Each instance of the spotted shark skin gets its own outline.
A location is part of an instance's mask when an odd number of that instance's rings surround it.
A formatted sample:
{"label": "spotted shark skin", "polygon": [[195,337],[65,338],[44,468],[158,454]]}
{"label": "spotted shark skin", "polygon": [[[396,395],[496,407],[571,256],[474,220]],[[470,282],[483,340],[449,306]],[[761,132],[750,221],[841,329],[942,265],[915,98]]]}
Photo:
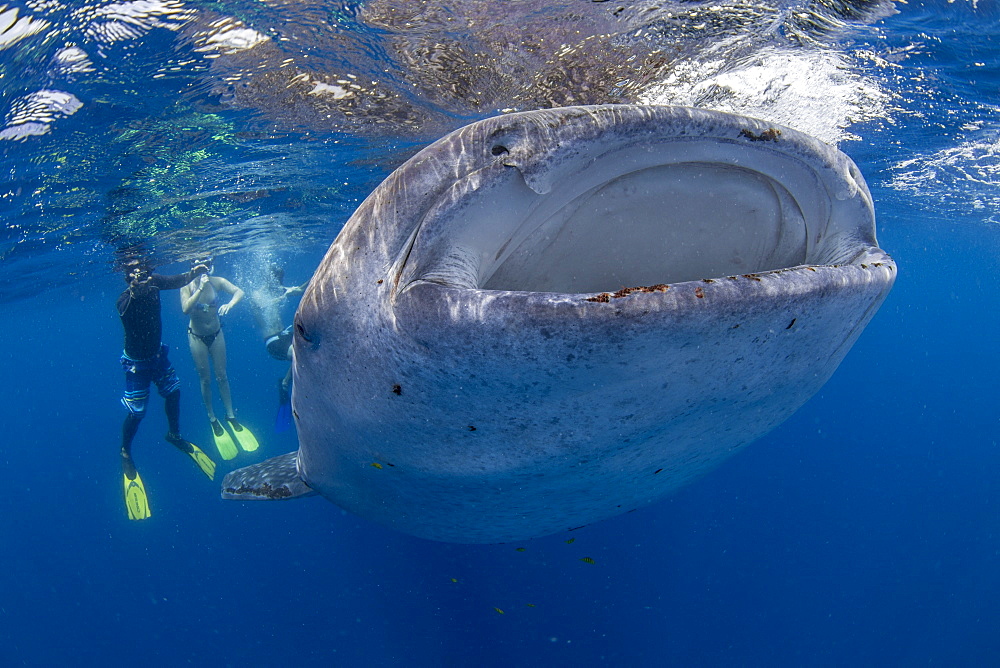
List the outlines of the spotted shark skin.
{"label": "spotted shark skin", "polygon": [[871,195],[855,164],[839,150],[793,130],[740,116],[680,107],[601,105],[516,113],[475,122],[431,144],[395,171],[365,200],[339,234],[310,283],[296,315],[293,407],[300,441],[297,453],[228,474],[224,498],[272,498],[258,489],[289,489],[289,498],[315,492],[354,514],[417,536],[444,541],[484,544],[526,539],[589,524],[654,502],[706,472],[786,419],[825,383],[882,303],[895,280],[896,264],[877,244]]}

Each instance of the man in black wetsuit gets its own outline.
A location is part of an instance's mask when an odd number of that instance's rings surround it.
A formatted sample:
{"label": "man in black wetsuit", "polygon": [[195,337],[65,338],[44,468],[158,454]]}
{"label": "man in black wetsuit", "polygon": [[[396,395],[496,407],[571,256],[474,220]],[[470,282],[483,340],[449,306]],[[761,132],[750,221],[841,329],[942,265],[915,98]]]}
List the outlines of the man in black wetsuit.
{"label": "man in black wetsuit", "polygon": [[124,328],[124,349],[121,361],[125,374],[125,391],[121,402],[129,410],[123,425],[121,450],[125,499],[129,518],[135,520],[149,518],[150,511],[143,483],[134,465],[131,454],[132,443],[147,407],[150,383],[155,383],[160,394],[164,398],[169,430],[165,437],[167,441],[190,456],[210,479],[214,479],[215,464],[200,448],[181,437],[179,424],[180,384],[175,371],[168,359],[168,346],[161,342],[162,328],[160,290],[180,288],[207,271],[207,266],[199,265],[183,275],[162,275],[151,273],[150,267],[141,261],[132,261],[126,267],[126,276],[129,286],[117,299],[117,310]]}

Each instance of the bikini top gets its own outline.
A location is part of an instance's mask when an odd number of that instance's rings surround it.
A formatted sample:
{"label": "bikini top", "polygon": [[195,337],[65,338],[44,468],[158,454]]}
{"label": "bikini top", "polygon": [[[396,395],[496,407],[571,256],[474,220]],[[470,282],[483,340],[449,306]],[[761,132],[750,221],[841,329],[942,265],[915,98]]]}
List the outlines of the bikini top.
{"label": "bikini top", "polygon": [[196,308],[204,312],[219,308],[220,302],[217,290],[213,299],[209,302],[199,302],[196,304]]}

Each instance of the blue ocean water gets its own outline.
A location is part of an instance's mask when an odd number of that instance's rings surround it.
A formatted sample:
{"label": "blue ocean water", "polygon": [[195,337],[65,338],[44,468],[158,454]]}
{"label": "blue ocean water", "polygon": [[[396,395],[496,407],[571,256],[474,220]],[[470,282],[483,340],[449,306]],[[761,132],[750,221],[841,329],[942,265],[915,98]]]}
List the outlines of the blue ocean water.
{"label": "blue ocean water", "polygon": [[[501,78],[488,79],[482,105],[440,92],[440,82],[390,48],[403,20],[365,15],[389,4],[183,3],[26,3],[0,22],[4,123],[0,149],[9,184],[1,187],[0,304],[7,344],[0,351],[6,493],[0,499],[0,665],[99,665],[131,659],[151,665],[900,665],[994,665],[1000,658],[1000,458],[996,392],[1000,232],[997,158],[1000,14],[994,2],[904,2],[827,34],[746,39],[718,53],[719,36],[684,31],[685,14],[651,20],[645,50],[678,43],[692,68],[656,73],[691,103],[784,115],[833,140],[859,163],[876,199],[880,243],[900,265],[896,286],[831,381],[791,419],[702,479],[658,504],[572,532],[517,544],[473,546],[429,542],[384,529],[316,498],[284,503],[227,503],[187,459],[161,440],[167,425],[155,395],[133,449],[152,504],[152,519],[129,522],[120,490],[121,332],[113,301],[124,285],[114,263],[119,249],[141,243],[161,260],[161,272],[181,271],[205,247],[217,252],[216,272],[248,285],[262,262],[281,261],[289,284],[307,279],[350,211],[414,147],[470,119],[542,101]],[[295,449],[294,433],[274,434],[275,385],[285,368],[267,356],[248,308],[236,307],[226,323],[230,375],[239,416],[260,435],[262,450],[220,465],[221,472]],[[181,378],[183,432],[207,448],[209,436],[176,294],[164,296],[164,335]],[[794,84],[800,70],[775,66],[818,54],[843,57],[829,78],[809,80],[827,94],[822,114]],[[441,57],[494,52],[483,34],[468,26]],[[750,66],[772,74],[771,98],[735,84]],[[281,97],[293,77],[278,78],[286,61],[311,79],[298,97]],[[705,3],[675,3],[677,12],[694,12]],[[623,85],[623,100],[649,94]],[[755,35],[741,24],[729,36]],[[459,3],[441,6],[461,17]]]}

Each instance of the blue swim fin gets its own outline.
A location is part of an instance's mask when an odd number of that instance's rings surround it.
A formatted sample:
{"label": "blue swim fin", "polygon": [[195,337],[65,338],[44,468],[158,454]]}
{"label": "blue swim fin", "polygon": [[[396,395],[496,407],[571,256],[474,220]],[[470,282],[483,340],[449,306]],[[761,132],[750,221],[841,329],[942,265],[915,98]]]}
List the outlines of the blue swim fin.
{"label": "blue swim fin", "polygon": [[276,433],[282,433],[289,430],[292,426],[292,412],[290,392],[284,388],[283,381],[279,379],[279,403],[274,428]]}

